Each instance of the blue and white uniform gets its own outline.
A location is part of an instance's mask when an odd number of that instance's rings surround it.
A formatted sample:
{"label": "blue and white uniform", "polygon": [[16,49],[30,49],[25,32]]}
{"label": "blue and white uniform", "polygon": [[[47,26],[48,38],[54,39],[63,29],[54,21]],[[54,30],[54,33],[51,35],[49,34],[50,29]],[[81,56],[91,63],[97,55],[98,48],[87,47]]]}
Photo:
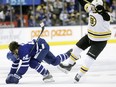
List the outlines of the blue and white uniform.
{"label": "blue and white uniform", "polygon": [[[17,57],[11,52],[7,53],[7,58],[11,60],[12,62],[13,60],[12,68],[11,66],[10,74],[13,74],[18,73],[16,74],[23,76],[21,75],[25,74],[28,69],[29,66],[34,69],[38,72],[44,76],[44,75],[48,74],[48,70],[43,67],[45,66],[41,65],[41,63],[43,60],[49,64],[51,64],[55,66],[59,64],[63,61],[67,59],[70,56],[67,54],[61,54],[55,57],[52,53],[52,52],[49,51],[49,46],[45,40],[41,38],[40,38],[37,44],[35,40],[34,40],[25,44],[20,44],[18,51],[18,57]],[[19,66],[20,60],[22,60],[22,62],[20,66]],[[34,45],[35,45],[34,49],[33,47]],[[19,67],[19,68],[18,70],[18,65]],[[31,49],[33,48],[33,50]]]}

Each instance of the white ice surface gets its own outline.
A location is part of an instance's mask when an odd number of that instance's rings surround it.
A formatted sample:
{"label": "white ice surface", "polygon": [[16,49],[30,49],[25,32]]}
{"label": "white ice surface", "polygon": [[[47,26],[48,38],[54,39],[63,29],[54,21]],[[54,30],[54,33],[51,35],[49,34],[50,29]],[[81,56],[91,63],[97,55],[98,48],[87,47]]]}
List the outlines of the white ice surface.
{"label": "white ice surface", "polygon": [[[85,54],[87,50],[81,54],[82,58],[81,60],[77,61],[77,63],[73,68],[68,74],[65,74],[58,70],[56,66],[49,65],[45,63],[43,63],[44,66],[49,69],[54,78],[55,82],[49,83],[44,83],[42,80],[42,76],[34,70],[30,68],[29,68],[27,72],[20,81],[20,83],[18,84],[6,84],[5,81],[6,77],[9,72],[12,62],[6,59],[6,52],[7,54],[8,50],[0,50],[0,87],[116,87],[116,44],[108,44],[101,54],[99,56],[90,69],[81,79],[80,82],[76,83],[74,83],[74,78],[80,65],[81,65],[82,61],[84,58],[84,54]],[[66,46],[53,46],[52,45],[51,50],[55,55],[66,52],[68,50],[73,47],[72,45],[68,45]]]}

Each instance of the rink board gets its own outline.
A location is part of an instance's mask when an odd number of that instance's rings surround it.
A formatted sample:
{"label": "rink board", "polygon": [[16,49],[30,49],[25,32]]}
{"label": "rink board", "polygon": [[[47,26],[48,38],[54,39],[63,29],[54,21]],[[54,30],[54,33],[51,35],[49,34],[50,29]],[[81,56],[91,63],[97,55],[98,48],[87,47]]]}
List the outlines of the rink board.
{"label": "rink board", "polygon": [[[51,45],[49,46],[64,45],[72,45],[76,43],[79,39],[87,33],[87,26],[63,26],[59,27],[45,27],[45,29],[42,35],[40,36],[43,38]],[[29,41],[33,39],[35,39],[39,36],[41,29],[40,27],[35,27],[31,28],[15,28],[1,29],[0,32],[0,49],[4,49],[8,48],[8,44],[12,41],[18,41],[20,43],[24,43]],[[111,25],[111,29],[112,33],[110,40],[109,39],[108,43],[116,43],[116,25]]]}

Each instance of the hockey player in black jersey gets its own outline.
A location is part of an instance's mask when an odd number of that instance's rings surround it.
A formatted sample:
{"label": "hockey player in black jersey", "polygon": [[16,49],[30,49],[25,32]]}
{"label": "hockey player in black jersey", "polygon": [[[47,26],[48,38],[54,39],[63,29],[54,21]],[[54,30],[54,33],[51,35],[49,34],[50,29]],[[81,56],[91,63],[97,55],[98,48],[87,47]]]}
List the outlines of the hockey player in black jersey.
{"label": "hockey player in black jersey", "polygon": [[[44,61],[49,64],[53,64],[51,65],[55,66],[59,64],[63,61],[67,59],[70,55],[72,50],[70,50],[67,52],[66,53],[55,56],[54,55],[49,49],[50,49],[49,45],[48,44],[44,39],[40,38],[37,43],[36,40],[33,40],[25,44],[19,44],[18,42],[14,41],[12,41],[9,45],[10,52],[7,53],[7,58],[12,61],[13,61],[13,63],[10,71],[6,80],[6,83],[9,84],[18,84],[20,79],[21,79],[23,75],[27,72],[27,71],[30,66],[33,70],[34,69],[43,76],[43,81],[46,82],[52,82],[54,81],[53,78],[48,69],[45,69],[43,65],[42,66],[41,62]],[[20,61],[22,61],[21,65],[19,66]],[[34,45],[34,49],[32,51],[32,49]]]}
{"label": "hockey player in black jersey", "polygon": [[73,48],[73,50],[69,59],[69,60],[68,64],[64,64],[62,63],[57,67],[61,70],[67,73],[67,72],[71,70],[74,65],[75,65],[77,60],[81,58],[79,58],[80,53],[89,47],[90,47],[87,53],[84,57],[85,57],[85,60],[84,60],[82,65],[78,71],[74,79],[75,79],[77,83],[83,75],[87,72],[98,56],[103,50],[105,47],[111,35],[110,26],[110,16],[107,10],[109,9],[105,10],[105,9],[103,5],[103,1],[101,0],[93,0],[91,3],[86,0],[78,0],[80,3],[89,14],[88,25],[87,30],[88,28],[88,33],[79,40]]}

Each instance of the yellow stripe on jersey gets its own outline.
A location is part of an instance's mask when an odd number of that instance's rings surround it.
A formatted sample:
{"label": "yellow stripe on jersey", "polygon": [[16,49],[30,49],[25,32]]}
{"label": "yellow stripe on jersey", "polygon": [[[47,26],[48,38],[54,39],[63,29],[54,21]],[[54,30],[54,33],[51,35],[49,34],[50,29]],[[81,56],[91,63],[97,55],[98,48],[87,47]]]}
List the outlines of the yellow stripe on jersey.
{"label": "yellow stripe on jersey", "polygon": [[111,34],[111,31],[109,30],[105,32],[98,32],[88,29],[88,32],[90,32],[94,34],[100,34],[98,35],[103,34]]}
{"label": "yellow stripe on jersey", "polygon": [[110,35],[101,36],[91,35],[93,34],[88,34],[88,36],[95,38],[110,38],[112,36]]}
{"label": "yellow stripe on jersey", "polygon": [[99,32],[93,31],[89,29],[88,30],[88,36],[95,38],[110,38],[111,36],[111,31],[110,30],[106,32]]}

